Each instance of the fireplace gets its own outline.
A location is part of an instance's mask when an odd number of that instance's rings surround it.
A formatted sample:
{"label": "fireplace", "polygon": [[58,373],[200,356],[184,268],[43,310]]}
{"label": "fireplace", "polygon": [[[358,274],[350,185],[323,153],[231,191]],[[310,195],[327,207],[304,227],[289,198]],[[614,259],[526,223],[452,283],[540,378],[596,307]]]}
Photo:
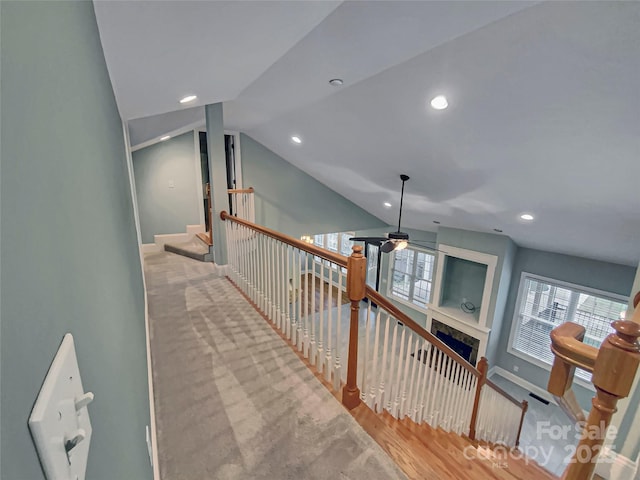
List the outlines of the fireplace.
{"label": "fireplace", "polygon": [[476,365],[480,341],[472,336],[458,330],[435,319],[432,319],[431,332],[433,334],[472,365]]}

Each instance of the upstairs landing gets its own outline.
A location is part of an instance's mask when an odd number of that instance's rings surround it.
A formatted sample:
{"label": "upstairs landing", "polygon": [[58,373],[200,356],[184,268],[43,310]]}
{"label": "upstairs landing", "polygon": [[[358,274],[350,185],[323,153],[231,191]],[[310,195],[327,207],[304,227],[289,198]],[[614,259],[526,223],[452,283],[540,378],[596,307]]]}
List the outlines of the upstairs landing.
{"label": "upstairs landing", "polygon": [[145,255],[145,274],[147,282],[160,475],[163,480],[326,479],[405,479],[405,475],[313,375],[274,331],[226,279],[217,277],[214,264],[199,262],[166,252]]}

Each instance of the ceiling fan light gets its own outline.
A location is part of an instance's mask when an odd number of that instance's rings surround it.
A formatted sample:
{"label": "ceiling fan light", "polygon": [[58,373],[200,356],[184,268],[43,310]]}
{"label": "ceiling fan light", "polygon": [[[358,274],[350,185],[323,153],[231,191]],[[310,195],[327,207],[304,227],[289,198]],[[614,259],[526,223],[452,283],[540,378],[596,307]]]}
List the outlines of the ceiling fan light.
{"label": "ceiling fan light", "polygon": [[398,251],[407,248],[408,244],[408,242],[404,240],[400,240],[400,241],[395,242],[395,246],[394,250]]}

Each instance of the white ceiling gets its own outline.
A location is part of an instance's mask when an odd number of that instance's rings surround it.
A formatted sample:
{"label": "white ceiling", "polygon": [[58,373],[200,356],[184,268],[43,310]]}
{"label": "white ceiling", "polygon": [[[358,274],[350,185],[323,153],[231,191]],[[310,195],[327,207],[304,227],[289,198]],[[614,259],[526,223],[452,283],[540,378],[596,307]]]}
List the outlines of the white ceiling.
{"label": "white ceiling", "polygon": [[[397,1],[315,2],[94,2],[105,55],[122,117],[130,121],[133,145],[202,120],[201,104],[224,101],[225,127],[245,132],[319,180],[390,224],[396,222],[400,172],[410,175],[402,224],[416,229],[435,230],[434,219],[443,225],[490,232],[499,227],[520,245],[634,265],[640,260],[640,149],[640,2],[401,2]],[[448,95],[450,108],[437,112],[426,105],[437,92]],[[197,103],[181,110],[176,100],[191,91],[200,97]],[[535,221],[527,225],[517,218],[524,210],[537,216]],[[327,83],[331,77],[344,78],[344,86],[336,88]],[[302,146],[290,143],[293,133],[303,138]],[[384,209],[383,201],[393,202],[394,208]]]}

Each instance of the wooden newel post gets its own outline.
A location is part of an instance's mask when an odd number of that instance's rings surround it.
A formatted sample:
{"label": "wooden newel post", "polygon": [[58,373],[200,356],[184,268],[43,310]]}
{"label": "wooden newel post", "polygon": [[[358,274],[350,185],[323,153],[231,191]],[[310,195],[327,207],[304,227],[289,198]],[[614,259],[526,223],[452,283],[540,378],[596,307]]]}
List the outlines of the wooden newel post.
{"label": "wooden newel post", "polygon": [[479,407],[481,395],[482,388],[486,382],[488,369],[488,362],[486,358],[482,357],[478,363],[476,368],[480,371],[480,376],[478,379],[475,395],[473,408],[471,417],[469,433],[469,437],[472,441],[476,439],[476,427]]}
{"label": "wooden newel post", "polygon": [[617,411],[616,406],[619,399],[629,395],[640,361],[640,347],[637,340],[640,335],[640,324],[630,321],[615,321],[612,325],[616,333],[610,334],[601,345],[595,364],[592,381],[596,389],[596,394],[592,401],[592,408],[573,458],[563,477],[564,480],[582,480],[591,478],[596,464],[596,458],[606,437],[607,432],[612,416]]}
{"label": "wooden newel post", "polygon": [[347,382],[343,389],[342,402],[348,409],[352,409],[360,404],[360,392],[357,386],[358,337],[359,308],[361,300],[365,297],[366,287],[366,259],[362,253],[362,246],[353,246],[353,250],[352,255],[348,258],[347,271],[347,294],[351,304],[350,317],[349,349],[348,353]]}

